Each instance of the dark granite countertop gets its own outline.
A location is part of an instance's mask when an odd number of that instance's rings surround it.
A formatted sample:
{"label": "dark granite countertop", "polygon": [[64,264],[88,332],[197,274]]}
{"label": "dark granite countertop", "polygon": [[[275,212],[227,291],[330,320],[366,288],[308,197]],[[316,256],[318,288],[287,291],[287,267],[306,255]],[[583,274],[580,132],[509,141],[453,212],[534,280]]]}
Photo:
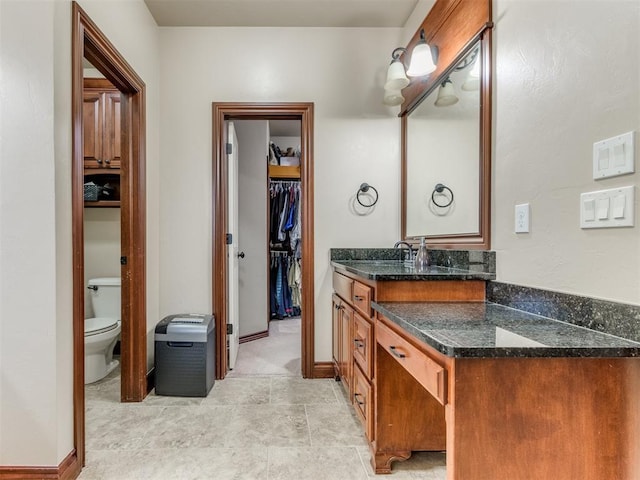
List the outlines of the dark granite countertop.
{"label": "dark granite countertop", "polygon": [[349,272],[368,279],[375,280],[389,280],[393,281],[406,280],[413,280],[417,281],[426,280],[490,280],[495,279],[495,273],[484,271],[481,265],[477,268],[464,269],[441,266],[436,265],[428,267],[428,271],[424,272],[419,272],[412,266],[406,266],[399,260],[335,260],[331,262],[332,267],[342,268]]}
{"label": "dark granite countertop", "polygon": [[510,357],[640,357],[640,343],[585,328],[492,303],[442,303],[372,302],[372,307],[413,336],[448,356],[458,358]]}

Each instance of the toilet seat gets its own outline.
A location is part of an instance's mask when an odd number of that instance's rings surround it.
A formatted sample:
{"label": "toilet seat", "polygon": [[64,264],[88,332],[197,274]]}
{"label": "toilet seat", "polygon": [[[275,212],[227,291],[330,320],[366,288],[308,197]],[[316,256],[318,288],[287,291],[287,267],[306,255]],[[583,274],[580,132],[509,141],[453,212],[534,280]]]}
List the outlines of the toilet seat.
{"label": "toilet seat", "polygon": [[85,319],[84,328],[84,336],[91,336],[96,335],[110,331],[118,327],[118,319],[113,318],[99,317]]}

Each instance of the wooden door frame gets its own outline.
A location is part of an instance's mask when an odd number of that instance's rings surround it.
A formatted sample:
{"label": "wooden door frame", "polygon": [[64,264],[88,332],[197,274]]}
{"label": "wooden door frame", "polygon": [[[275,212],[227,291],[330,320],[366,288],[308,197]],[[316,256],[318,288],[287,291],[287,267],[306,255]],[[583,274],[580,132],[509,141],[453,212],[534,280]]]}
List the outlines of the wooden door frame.
{"label": "wooden door frame", "polygon": [[212,230],[213,266],[212,270],[213,310],[216,326],[216,379],[223,379],[227,371],[226,327],[227,323],[227,246],[226,242],[228,197],[227,182],[226,143],[226,120],[264,120],[295,119],[301,121],[301,161],[302,241],[301,356],[301,368],[303,378],[313,378],[317,376],[327,376],[326,368],[314,366],[314,240],[313,147],[314,103],[257,103],[213,102],[213,180],[212,211],[213,215]]}
{"label": "wooden door frame", "polygon": [[147,363],[145,258],[146,252],[146,179],[145,166],[146,118],[145,84],[133,69],[77,3],[73,1],[72,8],[72,223],[73,275],[73,354],[74,444],[80,465],[84,465],[85,444],[84,351],[84,203],[83,194],[84,172],[83,137],[83,58],[87,58],[121,93],[122,156],[121,167],[121,255],[128,260],[121,268],[121,291],[122,314],[121,345],[121,401],[126,402],[141,401],[147,393],[146,367]]}

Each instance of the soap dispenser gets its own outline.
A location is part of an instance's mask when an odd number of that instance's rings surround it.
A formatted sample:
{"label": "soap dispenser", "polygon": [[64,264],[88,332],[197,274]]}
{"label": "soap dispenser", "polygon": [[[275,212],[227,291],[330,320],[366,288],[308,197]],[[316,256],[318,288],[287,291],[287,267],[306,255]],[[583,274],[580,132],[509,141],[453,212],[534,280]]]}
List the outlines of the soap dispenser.
{"label": "soap dispenser", "polygon": [[421,237],[421,241],[417,253],[415,257],[415,269],[420,272],[426,272],[428,268],[429,264],[429,260],[425,237]]}

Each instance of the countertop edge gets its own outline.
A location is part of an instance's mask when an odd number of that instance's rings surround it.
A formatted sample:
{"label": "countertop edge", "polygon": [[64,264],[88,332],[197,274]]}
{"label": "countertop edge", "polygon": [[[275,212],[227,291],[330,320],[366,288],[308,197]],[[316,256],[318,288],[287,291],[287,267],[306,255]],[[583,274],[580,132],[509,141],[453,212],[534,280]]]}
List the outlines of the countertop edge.
{"label": "countertop edge", "polygon": [[[445,344],[413,326],[413,325],[376,302],[372,300],[371,305],[372,309],[379,313],[419,341],[435,349],[439,352],[451,358],[558,358],[635,358],[640,357],[640,347],[623,346],[619,347],[494,347],[468,347],[449,345]],[[576,326],[564,321],[554,320],[572,326]]]}

